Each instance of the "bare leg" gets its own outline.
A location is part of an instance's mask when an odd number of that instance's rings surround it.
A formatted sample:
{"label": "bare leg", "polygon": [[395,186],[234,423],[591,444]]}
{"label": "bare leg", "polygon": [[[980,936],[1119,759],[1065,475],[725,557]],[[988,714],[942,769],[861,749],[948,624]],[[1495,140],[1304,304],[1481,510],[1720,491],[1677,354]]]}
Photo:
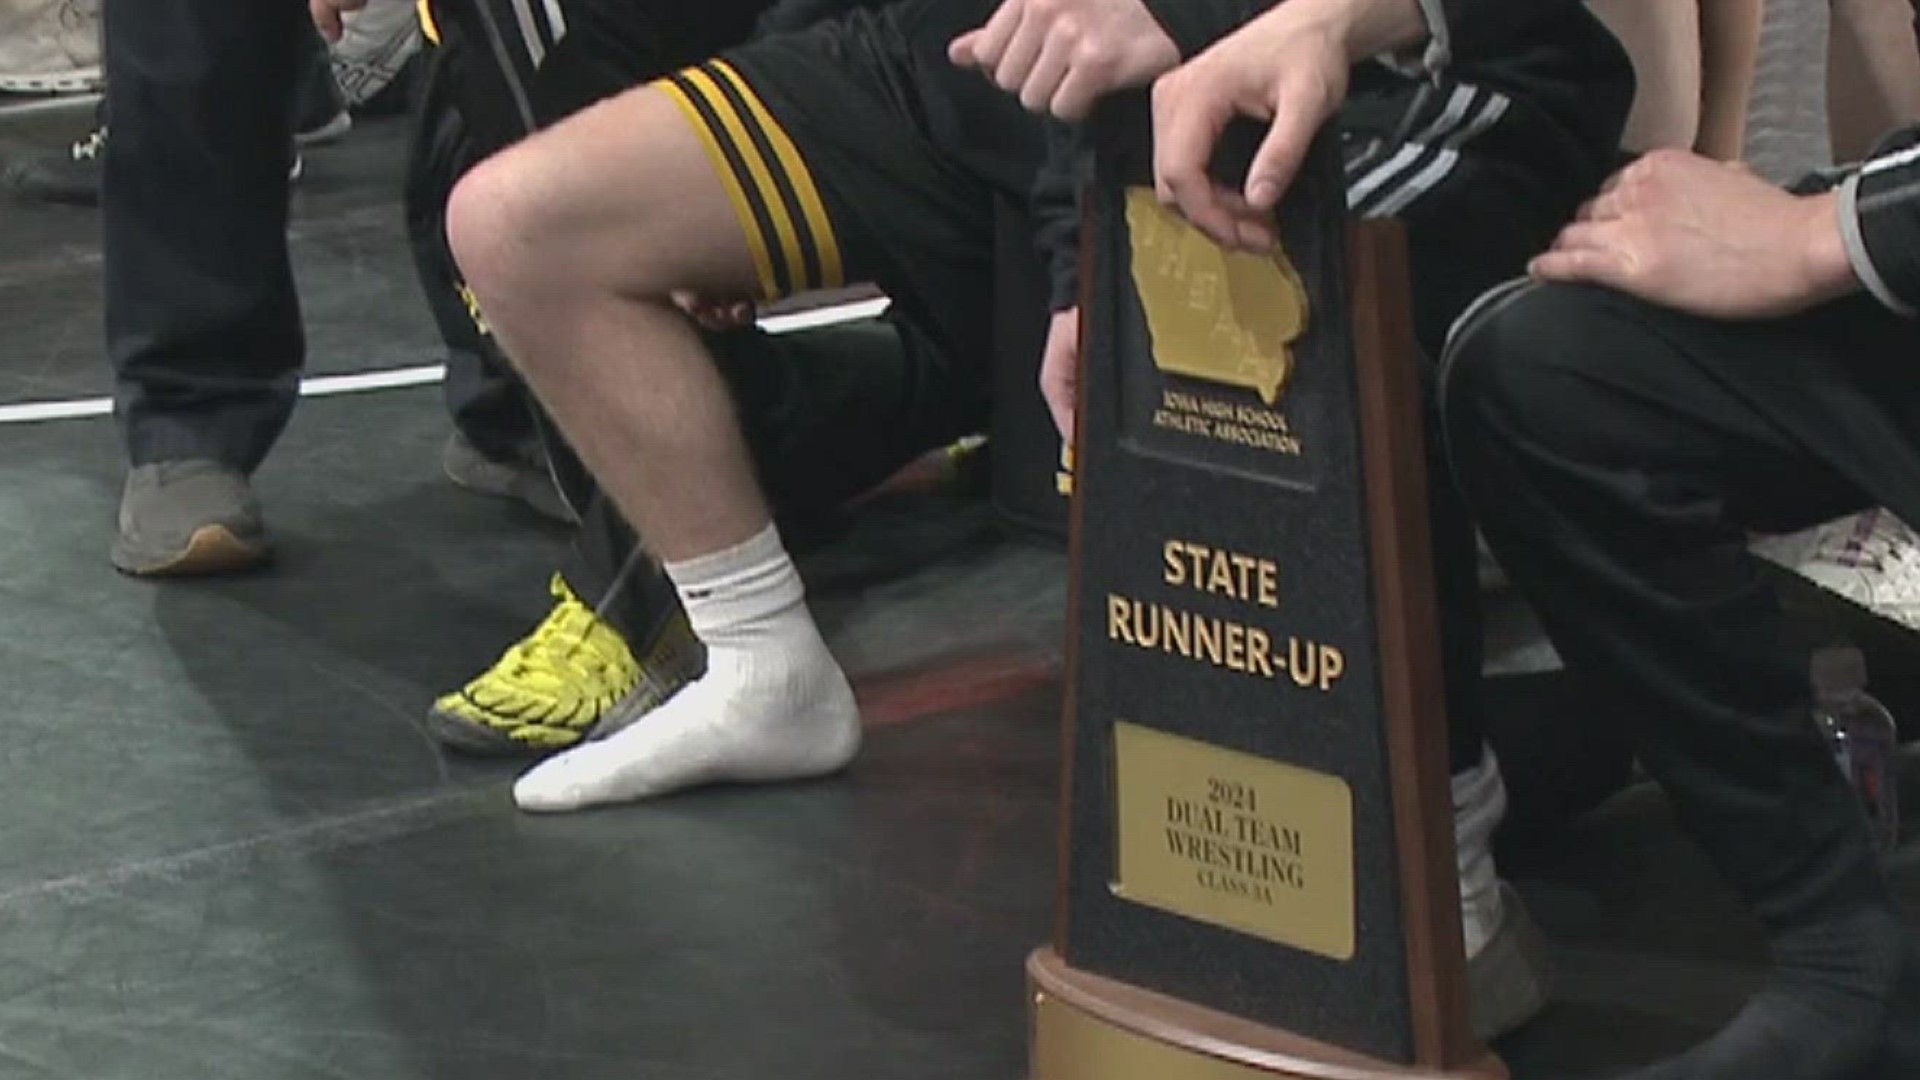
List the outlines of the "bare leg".
{"label": "bare leg", "polygon": [[498,337],[583,458],[667,570],[708,653],[707,673],[638,725],[553,759],[521,778],[514,795],[524,810],[555,811],[650,797],[713,781],[773,781],[832,773],[852,758],[860,741],[858,711],[850,688],[806,610],[799,578],[772,527],[727,390],[699,336],[670,299],[677,289],[719,299],[754,296],[761,280],[725,184],[679,105],[662,90],[646,87],[595,106],[478,167],[458,188],[449,209],[449,240]]}
{"label": "bare leg", "polygon": [[1833,0],[1829,61],[1827,65],[1834,159],[1842,163],[1865,159],[1879,138],[1920,113],[1920,66],[1912,6],[1900,0]]}
{"label": "bare leg", "polygon": [[1698,0],[1591,0],[1590,10],[1602,20],[1631,55],[1637,78],[1637,91],[1622,139],[1623,149],[1643,153],[1665,147],[1694,147],[1701,127],[1702,85],[1701,9]]}
{"label": "bare leg", "polygon": [[670,291],[682,288],[716,296],[751,296],[757,289],[749,248],[702,146],[671,98],[645,87],[601,103],[481,165],[457,188],[449,209],[449,236],[466,277],[499,338],[588,465],[658,557],[669,562],[731,547],[757,534],[770,520],[725,386],[699,336],[671,302]]}

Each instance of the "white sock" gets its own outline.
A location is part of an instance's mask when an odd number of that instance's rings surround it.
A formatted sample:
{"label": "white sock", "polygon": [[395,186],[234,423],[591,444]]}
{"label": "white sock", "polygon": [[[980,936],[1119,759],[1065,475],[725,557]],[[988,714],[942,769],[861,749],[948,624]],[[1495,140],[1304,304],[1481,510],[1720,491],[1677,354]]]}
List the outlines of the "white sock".
{"label": "white sock", "polygon": [[707,672],[645,718],[605,740],[580,746],[532,769],[515,784],[514,797],[523,811],[554,812],[649,798],[705,783],[778,781],[825,775],[841,768],[856,754],[862,734],[852,690],[806,609],[802,583],[774,528],[770,526],[738,547],[664,567],[679,592],[694,631],[707,648]]}
{"label": "white sock", "polygon": [[1462,917],[1467,957],[1476,957],[1499,930],[1504,917],[1500,882],[1492,852],[1492,837],[1505,815],[1507,796],[1497,760],[1489,748],[1478,765],[1451,778]]}

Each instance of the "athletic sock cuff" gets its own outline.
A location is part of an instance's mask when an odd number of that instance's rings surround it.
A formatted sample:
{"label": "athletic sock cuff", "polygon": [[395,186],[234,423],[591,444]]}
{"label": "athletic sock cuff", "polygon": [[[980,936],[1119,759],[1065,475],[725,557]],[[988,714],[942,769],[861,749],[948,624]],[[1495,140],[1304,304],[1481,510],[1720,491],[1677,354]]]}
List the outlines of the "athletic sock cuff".
{"label": "athletic sock cuff", "polygon": [[710,644],[714,633],[772,616],[802,603],[805,594],[802,582],[775,528],[770,524],[748,540],[727,549],[686,560],[665,563],[663,567],[677,589],[696,633]]}

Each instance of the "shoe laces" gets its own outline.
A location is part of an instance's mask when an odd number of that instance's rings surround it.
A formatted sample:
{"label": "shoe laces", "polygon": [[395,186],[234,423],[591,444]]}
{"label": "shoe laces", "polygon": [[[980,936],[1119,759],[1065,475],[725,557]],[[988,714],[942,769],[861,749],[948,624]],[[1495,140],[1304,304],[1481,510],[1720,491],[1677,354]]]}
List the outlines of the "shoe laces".
{"label": "shoe laces", "polygon": [[549,589],[557,603],[533,632],[509,649],[496,670],[507,679],[521,684],[559,684],[579,691],[594,683],[628,684],[638,679],[638,667],[624,641],[597,613],[578,598],[560,575],[555,575]]}
{"label": "shoe laces", "polygon": [[72,142],[69,147],[70,156],[74,162],[86,162],[98,159],[105,149],[108,136],[108,128],[101,124],[85,136]]}
{"label": "shoe laces", "polygon": [[1817,533],[1813,547],[1797,566],[1801,573],[1882,615],[1920,629],[1920,538],[1907,526],[1885,510],[1873,510],[1853,520],[1834,523]]}
{"label": "shoe laces", "polygon": [[1913,572],[1920,569],[1920,540],[1910,528],[1886,511],[1875,509],[1822,529],[1804,561],[1880,573]]}

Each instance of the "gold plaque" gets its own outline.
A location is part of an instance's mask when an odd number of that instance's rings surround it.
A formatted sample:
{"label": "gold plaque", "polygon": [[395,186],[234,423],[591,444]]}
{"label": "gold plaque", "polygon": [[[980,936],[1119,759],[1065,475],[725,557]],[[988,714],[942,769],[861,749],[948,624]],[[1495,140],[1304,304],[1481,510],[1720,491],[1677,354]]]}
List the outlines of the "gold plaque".
{"label": "gold plaque", "polygon": [[1283,251],[1261,255],[1225,250],[1159,201],[1151,189],[1135,188],[1127,191],[1127,213],[1133,248],[1133,278],[1145,312],[1156,366],[1161,370],[1215,383],[1254,390],[1268,406],[1278,403],[1292,375],[1294,360],[1290,346],[1308,329],[1309,303],[1304,282]]}
{"label": "gold plaque", "polygon": [[1339,778],[1121,721],[1115,725],[1118,864],[1114,892],[1122,898],[1338,960],[1351,960],[1356,947],[1352,794],[1348,784]]}

